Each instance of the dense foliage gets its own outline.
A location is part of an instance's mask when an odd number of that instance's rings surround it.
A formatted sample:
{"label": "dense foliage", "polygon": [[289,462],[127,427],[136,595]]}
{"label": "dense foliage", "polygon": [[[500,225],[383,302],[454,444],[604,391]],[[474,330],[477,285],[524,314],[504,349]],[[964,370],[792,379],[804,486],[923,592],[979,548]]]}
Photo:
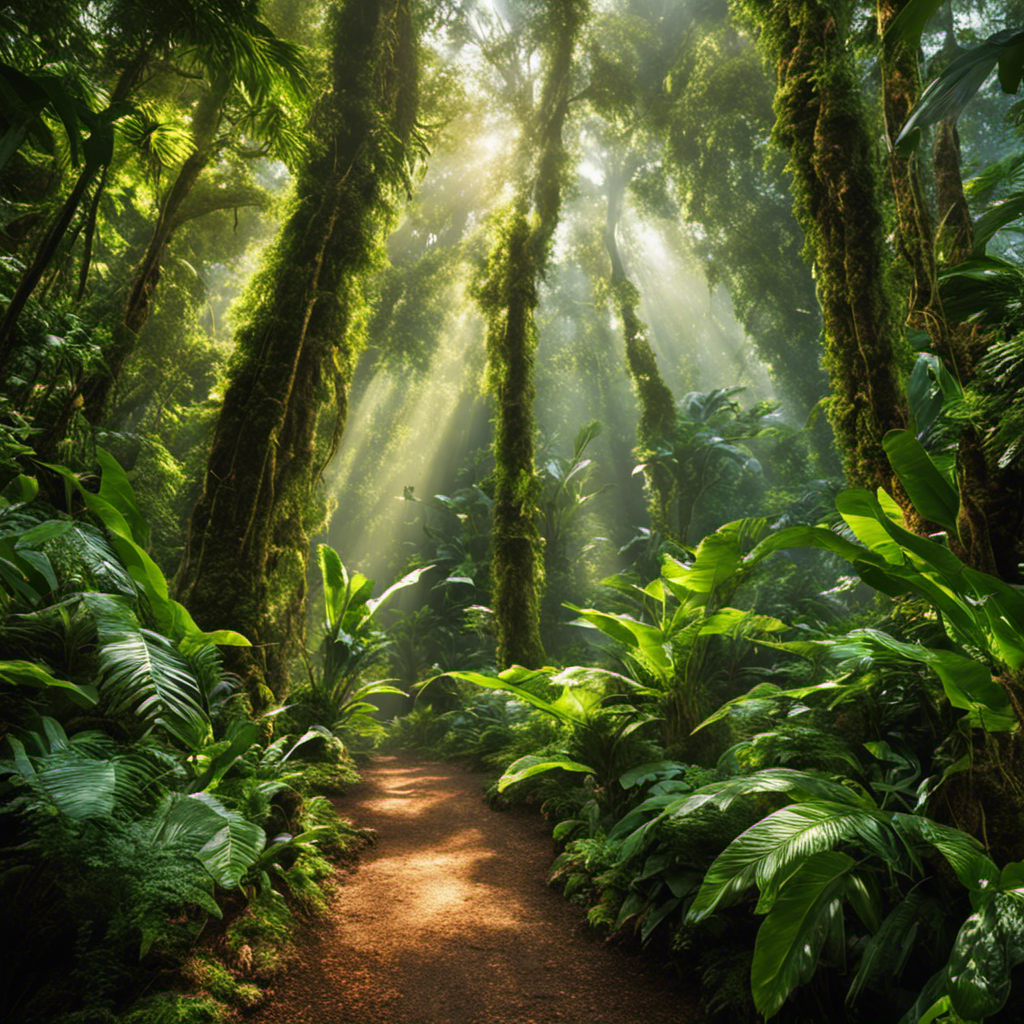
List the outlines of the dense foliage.
{"label": "dense foliage", "polygon": [[1020,103],[1024,47],[1018,6],[913,0],[622,0],[180,0],[14,0],[0,10],[0,794],[6,932],[19,938],[2,971],[9,1018],[21,1021],[200,1021],[253,1006],[286,952],[291,919],[323,906],[329,861],[359,839],[325,799],[356,777],[351,756],[381,742],[466,760],[492,773],[494,801],[531,801],[549,816],[560,851],[551,875],[600,928],[701,976],[708,1011],[727,1020],[1019,1021],[1024,935],[1024,527]]}

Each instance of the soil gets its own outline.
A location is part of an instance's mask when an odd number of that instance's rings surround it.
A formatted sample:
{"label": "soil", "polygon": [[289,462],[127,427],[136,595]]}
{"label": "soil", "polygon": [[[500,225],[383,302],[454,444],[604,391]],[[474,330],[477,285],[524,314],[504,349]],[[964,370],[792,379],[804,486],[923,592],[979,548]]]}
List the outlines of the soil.
{"label": "soil", "polygon": [[345,817],[376,830],[379,838],[341,883],[328,916],[302,942],[298,962],[276,985],[270,1001],[246,1019],[253,1024],[706,1024],[694,990],[623,951],[603,944],[587,927],[583,912],[545,884],[553,849],[548,825],[535,813],[493,811],[482,798],[481,777],[454,765],[413,761],[405,757],[379,757],[359,785],[338,803]]}

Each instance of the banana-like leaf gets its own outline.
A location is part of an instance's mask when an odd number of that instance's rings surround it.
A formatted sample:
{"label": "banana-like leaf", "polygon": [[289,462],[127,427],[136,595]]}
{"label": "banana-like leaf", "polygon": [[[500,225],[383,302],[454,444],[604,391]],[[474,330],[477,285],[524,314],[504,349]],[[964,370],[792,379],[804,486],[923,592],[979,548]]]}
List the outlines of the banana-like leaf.
{"label": "banana-like leaf", "polygon": [[84,707],[94,706],[98,700],[98,693],[94,686],[76,684],[70,681],[56,678],[42,665],[29,661],[17,659],[0,662],[0,681],[43,690],[53,688],[59,690],[75,703]]}
{"label": "banana-like leaf", "polygon": [[953,536],[957,536],[957,520],[959,512],[959,495],[956,488],[938,468],[924,448],[910,430],[890,430],[883,439],[882,446],[914,506],[925,518],[943,527]]}
{"label": "banana-like leaf", "polygon": [[887,518],[876,497],[866,490],[858,489],[850,489],[840,493],[836,499],[836,507],[851,530],[860,542],[892,565],[902,565],[904,559],[903,552],[898,542],[890,536],[882,520]]}
{"label": "banana-like leaf", "polygon": [[542,757],[535,755],[527,755],[518,759],[508,767],[498,782],[498,791],[502,792],[510,786],[538,774],[555,769],[560,769],[575,773],[596,774],[595,770],[591,767],[572,760],[567,757]]}
{"label": "banana-like leaf", "polygon": [[1000,84],[1005,92],[1015,93],[1021,81],[1022,59],[1021,44],[1024,40],[1024,30],[1006,29],[991,35],[983,42],[969,49],[955,58],[925,90],[894,143],[896,147],[913,144],[912,137],[917,130],[947,118],[956,118],[998,64]]}
{"label": "banana-like leaf", "polygon": [[1024,216],[1024,195],[1017,193],[990,207],[974,224],[974,247],[972,255],[976,257],[984,256],[987,243],[997,232],[1008,224]]}
{"label": "banana-like leaf", "polygon": [[942,4],[944,0],[909,0],[894,19],[890,22],[884,37],[887,45],[892,45],[898,41],[905,41],[915,48],[919,45],[922,33],[928,22]]}
{"label": "banana-like leaf", "polygon": [[[919,847],[930,847],[942,853],[961,881],[969,889],[982,887],[979,880],[985,878],[995,881],[998,877],[998,871],[984,852],[979,842],[971,836],[958,829],[943,825],[919,815],[894,812],[889,820],[891,826],[901,840],[909,846],[915,844]],[[991,864],[991,870],[984,864],[985,860]]]}
{"label": "banana-like leaf", "polygon": [[814,854],[831,849],[840,841],[855,836],[869,838],[873,845],[884,845],[883,828],[877,814],[858,806],[815,800],[784,808],[757,822],[734,840],[713,862],[689,911],[687,919],[692,924],[704,919],[720,906],[734,902],[755,883],[761,890],[760,910],[770,905],[778,898],[779,888],[798,866]]}
{"label": "banana-like leaf", "polygon": [[[538,695],[522,684],[526,682],[541,681],[546,683],[549,677],[545,672],[525,670],[518,665],[495,676],[466,671],[455,671],[444,674],[450,677],[464,680],[485,688],[509,692],[522,701],[550,715],[567,724],[584,725],[587,720],[583,709],[577,700],[574,705],[568,701],[552,701]],[[563,698],[569,690],[566,686],[563,691]]]}
{"label": "banana-like leaf", "polygon": [[848,874],[856,863],[847,854],[830,850],[822,850],[807,858],[788,878],[757,934],[751,969],[751,988],[756,1008],[768,1018],[777,1013],[794,988],[809,981],[817,968],[821,952],[828,937],[842,926],[842,899]]}
{"label": "banana-like leaf", "polygon": [[856,634],[878,649],[892,651],[908,661],[916,661],[927,665],[939,676],[950,703],[955,707],[976,712],[988,728],[1003,731],[1017,724],[1005,692],[992,678],[991,671],[983,663],[952,652],[899,641],[878,630],[862,629]]}

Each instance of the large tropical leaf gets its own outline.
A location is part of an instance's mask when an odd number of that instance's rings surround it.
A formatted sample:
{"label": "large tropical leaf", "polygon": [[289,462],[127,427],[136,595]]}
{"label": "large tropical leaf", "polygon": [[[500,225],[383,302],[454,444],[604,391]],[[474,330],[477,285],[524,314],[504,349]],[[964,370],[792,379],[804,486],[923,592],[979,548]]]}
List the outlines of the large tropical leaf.
{"label": "large tropical leaf", "polygon": [[169,844],[179,844],[197,857],[217,883],[225,888],[235,888],[249,869],[258,861],[265,844],[265,835],[260,827],[227,808],[208,793],[199,793],[186,797],[182,797],[170,804],[156,824],[154,839]]}
{"label": "large tropical leaf", "polygon": [[204,709],[201,690],[184,659],[176,647],[160,634],[133,626],[127,622],[111,618],[98,623],[101,644],[98,654],[100,669],[100,694],[111,714],[130,713],[147,725],[159,724],[192,750],[200,750],[211,735],[210,721]]}
{"label": "large tropical leaf", "polygon": [[518,759],[508,767],[498,782],[498,791],[502,792],[512,785],[538,774],[556,769],[577,773],[598,774],[593,768],[562,756],[547,756],[527,755]]}
{"label": "large tropical leaf", "polygon": [[762,890],[760,909],[771,905],[778,896],[779,888],[799,865],[818,852],[831,849],[840,841],[851,837],[866,838],[877,848],[892,850],[878,816],[862,807],[816,800],[784,808],[757,822],[734,840],[713,862],[689,911],[687,920],[694,923],[704,919],[720,906],[734,902],[755,883]]}
{"label": "large tropical leaf", "polygon": [[43,665],[28,660],[14,660],[0,661],[0,682],[42,690],[55,689],[60,691],[75,703],[84,707],[94,706],[99,698],[95,686],[77,684],[70,681],[54,677]]}
{"label": "large tropical leaf", "polygon": [[1018,902],[1005,894],[996,893],[982,908],[971,915],[963,924],[954,943],[945,972],[947,992],[953,1009],[965,1020],[980,1021],[1002,1010],[1010,994],[1012,969],[1024,961],[1024,912]]}
{"label": "large tropical leaf", "polygon": [[956,488],[932,460],[928,453],[910,430],[894,430],[888,432],[883,439],[883,448],[915,507],[925,518],[943,527],[956,537],[959,508],[959,495]]}
{"label": "large tropical leaf", "polygon": [[88,756],[70,747],[39,759],[33,764],[20,740],[11,735],[8,740],[14,755],[12,768],[7,769],[8,774],[19,777],[35,796],[35,802],[51,806],[74,821],[109,816],[115,808],[116,769],[113,760],[99,760]]}
{"label": "large tropical leaf", "polygon": [[757,933],[751,969],[751,988],[756,1008],[768,1018],[777,1013],[794,988],[809,981],[817,969],[820,955],[825,943],[834,936],[836,945],[842,951],[843,921],[842,899],[848,876],[855,864],[854,859],[841,852],[822,850],[807,858],[790,876]]}
{"label": "large tropical leaf", "polygon": [[928,86],[904,125],[893,145],[913,144],[911,137],[916,130],[946,119],[955,119],[998,65],[1000,84],[1005,92],[1014,93],[1019,86],[1024,58],[1021,45],[1024,40],[1024,30],[1004,29],[989,36],[985,41],[957,56]]}

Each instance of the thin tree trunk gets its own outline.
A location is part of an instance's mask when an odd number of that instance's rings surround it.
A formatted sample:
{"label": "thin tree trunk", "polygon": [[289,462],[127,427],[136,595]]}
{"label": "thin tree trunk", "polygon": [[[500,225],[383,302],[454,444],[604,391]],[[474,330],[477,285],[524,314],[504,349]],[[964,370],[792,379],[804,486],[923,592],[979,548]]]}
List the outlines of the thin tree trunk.
{"label": "thin tree trunk", "polygon": [[490,381],[496,400],[494,445],[495,463],[495,500],[493,512],[493,598],[498,634],[498,661],[503,666],[518,664],[534,668],[546,662],[540,631],[540,597],[543,569],[537,525],[533,403],[534,397],[533,363],[536,340],[534,312],[538,302],[538,287],[548,262],[551,242],[559,220],[564,152],[562,131],[569,104],[572,58],[585,9],[577,0],[551,0],[546,11],[552,25],[553,39],[533,131],[526,131],[523,145],[535,147],[532,168],[521,184],[514,207],[501,226],[499,238],[489,262],[489,274],[477,292],[488,321],[487,336]]}
{"label": "thin tree trunk", "polygon": [[[963,191],[955,126],[943,121],[936,128],[933,156],[939,228],[935,231],[922,184],[917,153],[900,153],[893,144],[919,97],[920,89],[916,52],[903,40],[896,42],[882,41],[882,90],[890,169],[898,221],[898,248],[910,267],[914,281],[907,312],[908,325],[931,336],[932,346],[952,375],[964,385],[973,377],[977,354],[973,328],[948,324],[938,287],[938,247],[948,264],[968,259],[973,243],[973,227]],[[989,509],[997,499],[977,436],[972,429],[964,429],[958,446],[957,471],[961,500],[957,534],[949,539],[956,553],[971,566],[993,574],[999,571],[991,538]],[[879,0],[877,11],[880,34],[884,33],[908,0]],[[939,529],[911,508],[904,508],[909,528],[926,535]]]}
{"label": "thin tree trunk", "polygon": [[[656,447],[659,441],[670,436],[675,426],[675,401],[658,368],[656,358],[647,336],[646,327],[638,313],[640,293],[626,274],[617,242],[616,233],[621,216],[623,198],[631,173],[628,163],[610,170],[605,183],[607,194],[606,222],[603,235],[611,266],[611,292],[621,318],[627,369],[636,391],[640,409],[640,417],[637,426],[638,455],[643,458]],[[673,534],[668,517],[674,483],[661,467],[653,467],[648,474],[649,500],[648,505],[652,528],[666,536]]]}
{"label": "thin tree trunk", "polygon": [[319,474],[341,437],[356,346],[360,275],[368,268],[404,189],[404,174],[416,113],[416,59],[409,0],[350,0],[330,15],[331,89],[318,104],[312,129],[320,144],[297,175],[295,202],[266,264],[252,287],[256,305],[237,335],[237,349],[214,437],[202,494],[193,511],[177,590],[201,625],[231,624],[253,640],[252,650],[238,650],[235,665],[257,707],[287,692],[289,666],[303,635],[308,533],[322,525],[323,511],[315,495]]}

